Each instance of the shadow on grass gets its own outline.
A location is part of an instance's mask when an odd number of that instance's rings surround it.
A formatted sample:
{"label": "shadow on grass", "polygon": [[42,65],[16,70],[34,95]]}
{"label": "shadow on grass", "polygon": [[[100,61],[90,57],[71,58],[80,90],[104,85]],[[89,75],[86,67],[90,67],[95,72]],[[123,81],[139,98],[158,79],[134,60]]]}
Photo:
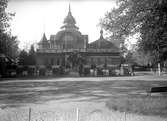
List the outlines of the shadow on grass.
{"label": "shadow on grass", "polygon": [[150,96],[125,96],[123,97],[119,97],[111,98],[108,102],[107,100],[106,105],[109,109],[122,112],[135,113],[145,115],[155,115],[165,117],[167,117],[167,97],[157,96],[152,97]]}
{"label": "shadow on grass", "polygon": [[56,81],[48,82],[50,81],[40,82],[30,82],[26,80],[25,82],[11,82],[1,83],[0,86],[0,104],[3,104],[7,106],[5,107],[10,107],[13,105],[17,106],[17,105],[29,103],[36,104],[40,104],[44,103],[48,101],[67,101],[71,100],[76,101],[95,101],[108,100],[114,96],[119,97],[120,95],[124,96],[133,95],[143,95],[139,92],[144,92],[148,89],[153,85],[167,85],[167,81],[130,81],[126,80],[122,81],[123,80],[105,81]]}

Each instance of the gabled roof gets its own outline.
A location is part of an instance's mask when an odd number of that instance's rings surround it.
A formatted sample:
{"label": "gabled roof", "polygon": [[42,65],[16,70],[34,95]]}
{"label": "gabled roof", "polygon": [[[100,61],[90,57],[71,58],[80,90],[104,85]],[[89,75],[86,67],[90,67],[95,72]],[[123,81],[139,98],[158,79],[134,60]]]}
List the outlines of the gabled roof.
{"label": "gabled roof", "polygon": [[99,39],[89,44],[89,48],[96,49],[112,49],[116,51],[119,51],[119,48],[117,47],[111,42],[103,38],[103,32],[101,29],[100,34],[101,34]]}
{"label": "gabled roof", "polygon": [[104,40],[99,39],[89,44],[89,48],[96,49],[110,49],[119,50],[119,48],[117,47],[111,42],[107,40],[103,39]]}

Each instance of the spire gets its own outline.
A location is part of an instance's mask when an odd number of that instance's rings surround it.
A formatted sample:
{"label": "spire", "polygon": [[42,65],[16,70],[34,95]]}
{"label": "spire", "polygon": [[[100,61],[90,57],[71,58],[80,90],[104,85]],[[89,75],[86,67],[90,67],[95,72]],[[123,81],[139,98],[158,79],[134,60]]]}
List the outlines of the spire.
{"label": "spire", "polygon": [[45,48],[49,48],[49,43],[46,37],[45,33],[43,33],[43,35],[39,43],[37,44],[39,44],[39,48],[42,48],[40,49]]}
{"label": "spire", "polygon": [[45,23],[43,23],[43,36],[45,33]]}
{"label": "spire", "polygon": [[69,2],[69,13],[71,13],[71,9],[70,4]]}
{"label": "spire", "polygon": [[76,22],[73,16],[72,16],[70,4],[69,5],[69,9],[68,14],[64,20],[64,23],[67,24],[71,24],[75,25],[76,23]]}
{"label": "spire", "polygon": [[71,11],[71,7],[69,3],[69,10],[67,16],[65,18],[63,24],[64,22],[64,26],[60,27],[62,28],[69,29],[79,29],[76,25],[75,27],[76,22],[74,16],[73,18]]}
{"label": "spire", "polygon": [[43,42],[47,41],[47,39],[45,34],[44,32],[41,40],[41,42]]}
{"label": "spire", "polygon": [[101,28],[100,33],[100,39],[103,39],[103,30]]}

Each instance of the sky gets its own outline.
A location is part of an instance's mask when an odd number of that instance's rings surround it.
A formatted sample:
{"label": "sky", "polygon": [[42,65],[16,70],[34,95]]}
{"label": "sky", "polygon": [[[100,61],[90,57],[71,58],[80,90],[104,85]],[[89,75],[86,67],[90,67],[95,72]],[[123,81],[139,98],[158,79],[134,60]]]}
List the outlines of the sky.
{"label": "sky", "polygon": [[104,17],[106,12],[111,10],[116,4],[114,0],[60,0],[9,0],[7,11],[11,12],[16,14],[11,22],[11,30],[12,34],[17,36],[19,41],[19,47],[22,49],[27,49],[29,48],[31,44],[35,44],[39,42],[41,39],[44,32],[45,32],[47,39],[49,39],[51,35],[55,34],[62,29],[59,28],[63,25],[64,18],[67,16],[69,7],[69,3],[70,3],[71,9],[72,14],[76,21],[76,25],[79,27],[79,31],[83,34],[87,34],[89,37],[89,42],[91,42],[97,40],[100,36],[100,29],[101,29],[99,25],[100,19]]}

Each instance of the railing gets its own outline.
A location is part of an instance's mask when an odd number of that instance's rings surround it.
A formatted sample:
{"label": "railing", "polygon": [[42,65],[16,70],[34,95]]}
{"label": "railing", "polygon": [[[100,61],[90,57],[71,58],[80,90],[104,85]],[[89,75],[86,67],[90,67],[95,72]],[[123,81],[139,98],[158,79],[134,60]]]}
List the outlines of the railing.
{"label": "railing", "polygon": [[76,51],[81,52],[121,52],[119,50],[109,49],[38,49],[37,52],[42,53],[59,53],[72,52]]}
{"label": "railing", "polygon": [[44,53],[58,53],[71,52],[77,51],[80,52],[86,52],[86,49],[38,49],[37,52]]}
{"label": "railing", "polygon": [[87,52],[119,52],[119,50],[111,49],[87,49]]}

